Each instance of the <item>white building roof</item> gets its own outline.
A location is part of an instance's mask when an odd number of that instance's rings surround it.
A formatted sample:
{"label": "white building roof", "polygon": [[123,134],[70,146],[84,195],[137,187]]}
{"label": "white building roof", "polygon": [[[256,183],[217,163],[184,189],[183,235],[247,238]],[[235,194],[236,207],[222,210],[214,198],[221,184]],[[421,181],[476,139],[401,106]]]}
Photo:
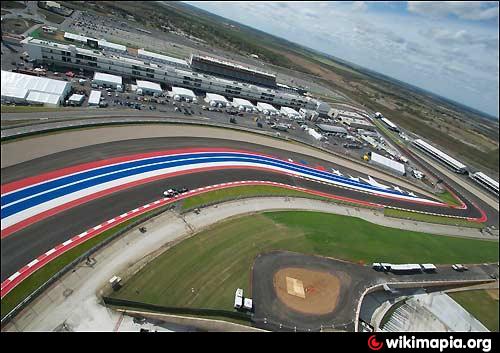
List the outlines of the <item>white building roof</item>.
{"label": "white building roof", "polygon": [[106,40],[103,39],[98,41],[98,45],[101,47],[105,48],[122,52],[126,52],[127,49],[126,46],[119,44],[114,43],[106,41]]}
{"label": "white building roof", "polygon": [[382,120],[382,121],[388,125],[393,128],[397,128],[397,125],[396,125],[386,118],[384,117],[380,119]]}
{"label": "white building roof", "polygon": [[195,98],[196,97],[193,91],[192,90],[180,87],[177,87],[173,86],[172,89],[172,94],[174,95],[187,96],[193,98]]}
{"label": "white building roof", "polygon": [[83,101],[84,97],[84,95],[76,94],[72,94],[69,99],[69,101],[74,102],[79,102]]}
{"label": "white building roof", "polygon": [[84,42],[86,43],[88,38],[89,39],[96,40],[96,39],[80,35],[67,32],[65,32],[64,37],[66,39],[74,40],[75,41]]}
{"label": "white building roof", "polygon": [[491,178],[482,172],[477,172],[473,174],[474,177],[479,179],[493,187],[497,189],[498,191],[499,186],[499,182]]}
{"label": "white building roof", "polygon": [[3,98],[24,99],[25,99],[29,92],[29,90],[25,88],[14,86],[7,86],[3,84],[1,86],[1,97]]}
{"label": "white building roof", "polygon": [[205,100],[209,102],[212,101],[214,101],[218,103],[228,103],[228,100],[223,96],[218,94],[212,93],[206,93],[206,95]]}
{"label": "white building roof", "polygon": [[148,51],[144,49],[138,49],[138,56],[142,57],[141,56],[158,60],[164,62],[169,63],[173,63],[184,66],[188,66],[186,60],[176,58],[156,53]]}
{"label": "white building roof", "polygon": [[288,115],[300,115],[297,111],[292,108],[283,106],[281,108],[281,112],[282,112]]}
{"label": "white building roof", "polygon": [[450,156],[439,150],[433,146],[424,141],[420,139],[417,139],[412,142],[420,147],[429,151],[437,155],[459,169],[465,169],[466,167],[465,165]]}
{"label": "white building roof", "polygon": [[123,77],[114,75],[98,72],[96,72],[95,71],[93,80],[101,81],[103,82],[115,84],[122,84],[122,78]]}
{"label": "white building roof", "polygon": [[408,271],[421,270],[421,268],[419,264],[391,264],[391,270],[394,271]]}
{"label": "white building roof", "polygon": [[100,103],[101,91],[96,90],[92,90],[89,97],[88,103],[89,105],[92,104],[98,105]]}
{"label": "white building roof", "polygon": [[234,107],[243,106],[245,107],[254,108],[254,105],[249,101],[245,99],[239,98],[233,98],[233,105]]}
{"label": "white building roof", "polygon": [[421,264],[422,267],[426,270],[435,270],[438,268],[433,264]]}
{"label": "white building roof", "polygon": [[1,70],[1,74],[2,90],[6,87],[17,87],[17,89],[26,89],[32,91],[37,91],[60,95],[64,93],[69,89],[71,84],[66,81],[61,81],[47,78],[28,75]]}
{"label": "white building roof", "polygon": [[275,107],[267,103],[263,102],[257,102],[257,108],[264,110],[267,110],[272,112],[276,112],[278,110]]}
{"label": "white building roof", "polygon": [[32,91],[34,90],[30,91],[26,99],[28,102],[35,103],[58,105],[60,101],[61,95],[57,94],[53,94],[45,92],[37,91]]}
{"label": "white building roof", "polygon": [[148,81],[138,80],[137,81],[137,88],[139,88],[153,91],[158,92],[162,92],[162,89],[160,84]]}
{"label": "white building roof", "polygon": [[385,166],[402,174],[406,173],[405,172],[405,169],[404,164],[397,162],[374,152],[372,152],[371,155],[371,160],[374,162]]}

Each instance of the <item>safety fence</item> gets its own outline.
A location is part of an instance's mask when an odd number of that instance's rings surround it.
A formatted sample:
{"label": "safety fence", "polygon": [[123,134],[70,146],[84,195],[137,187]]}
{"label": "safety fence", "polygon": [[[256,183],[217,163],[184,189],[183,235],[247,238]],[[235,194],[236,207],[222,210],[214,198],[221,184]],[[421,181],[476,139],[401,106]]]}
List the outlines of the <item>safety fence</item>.
{"label": "safety fence", "polygon": [[251,320],[252,314],[247,312],[232,311],[219,309],[198,308],[184,307],[178,307],[164,306],[141,302],[127,300],[105,296],[102,297],[104,304],[124,308],[137,309],[141,309],[156,312],[172,314],[217,317],[223,317],[233,319],[242,320],[250,322]]}

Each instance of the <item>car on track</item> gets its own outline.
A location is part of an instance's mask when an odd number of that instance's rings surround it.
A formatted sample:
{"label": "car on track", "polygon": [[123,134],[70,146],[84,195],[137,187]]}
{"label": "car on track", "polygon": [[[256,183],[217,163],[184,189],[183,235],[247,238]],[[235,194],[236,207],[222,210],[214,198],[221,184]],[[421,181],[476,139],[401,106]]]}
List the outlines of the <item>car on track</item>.
{"label": "car on track", "polygon": [[179,188],[178,193],[184,193],[188,191],[188,188],[185,187],[180,189]]}
{"label": "car on track", "polygon": [[178,191],[174,189],[169,189],[163,192],[163,194],[164,196],[169,197],[173,197],[177,195],[178,193]]}

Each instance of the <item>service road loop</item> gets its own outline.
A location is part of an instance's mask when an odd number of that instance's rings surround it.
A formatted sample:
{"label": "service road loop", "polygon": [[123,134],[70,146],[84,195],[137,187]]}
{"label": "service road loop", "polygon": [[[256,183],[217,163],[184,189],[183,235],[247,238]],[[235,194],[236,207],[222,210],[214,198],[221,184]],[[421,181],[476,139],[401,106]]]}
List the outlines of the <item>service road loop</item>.
{"label": "service road loop", "polygon": [[269,181],[241,181],[237,182],[231,182],[202,187],[182,194],[176,197],[170,198],[163,198],[131,210],[93,227],[84,232],[79,234],[49,250],[14,273],[1,284],[0,296],[2,299],[6,295],[19,284],[33,273],[64,253],[107,230],[116,226],[130,219],[163,206],[170,204],[189,197],[216,190],[246,185],[260,185],[277,186],[283,188],[304,192],[313,195],[320,196],[332,199],[354,203],[364,206],[378,208],[383,208],[384,206],[379,204],[356,200],[295,186]]}

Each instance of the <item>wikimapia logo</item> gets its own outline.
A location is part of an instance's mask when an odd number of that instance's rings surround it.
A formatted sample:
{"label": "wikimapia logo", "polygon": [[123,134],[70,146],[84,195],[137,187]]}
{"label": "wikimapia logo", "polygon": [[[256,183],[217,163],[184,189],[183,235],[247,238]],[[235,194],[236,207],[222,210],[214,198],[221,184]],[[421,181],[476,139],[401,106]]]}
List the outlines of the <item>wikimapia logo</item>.
{"label": "wikimapia logo", "polygon": [[388,349],[435,349],[441,352],[446,349],[461,349],[478,350],[484,352],[491,352],[491,339],[475,338],[471,338],[463,341],[462,338],[453,338],[453,336],[449,336],[449,338],[436,338],[432,339],[426,338],[417,338],[414,336],[409,337],[403,335],[393,339],[388,338],[379,342],[377,340],[375,335],[371,335],[368,339],[367,343],[369,348],[374,351],[380,351],[384,346]]}

